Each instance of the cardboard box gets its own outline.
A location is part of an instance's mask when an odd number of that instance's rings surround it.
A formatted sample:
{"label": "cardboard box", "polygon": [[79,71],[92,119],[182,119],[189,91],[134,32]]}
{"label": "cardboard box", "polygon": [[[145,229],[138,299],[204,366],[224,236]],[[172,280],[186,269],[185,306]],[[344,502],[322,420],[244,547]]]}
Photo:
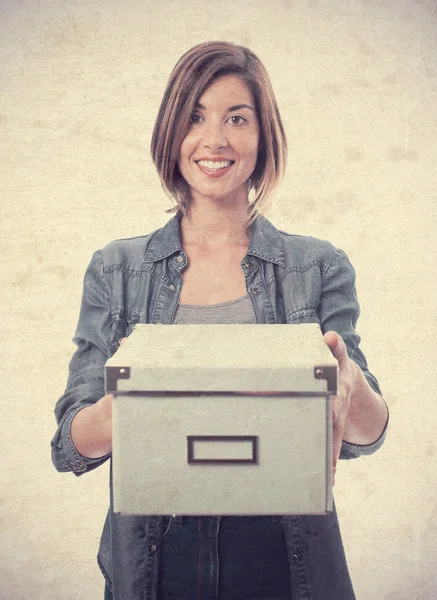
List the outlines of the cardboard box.
{"label": "cardboard box", "polygon": [[138,324],[126,341],[105,365],[106,392],[113,394],[113,450],[112,455],[114,511],[124,514],[249,515],[323,514],[332,511],[332,434],[331,397],[337,390],[338,365],[325,342],[318,324],[276,325],[172,325]]}

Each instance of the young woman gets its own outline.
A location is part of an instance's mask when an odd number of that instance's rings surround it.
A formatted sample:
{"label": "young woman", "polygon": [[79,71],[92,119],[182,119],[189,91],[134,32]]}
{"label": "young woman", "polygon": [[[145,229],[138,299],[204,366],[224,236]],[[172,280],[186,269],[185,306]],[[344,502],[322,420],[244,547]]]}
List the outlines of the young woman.
{"label": "young woman", "polygon": [[[286,157],[286,137],[268,76],[258,58],[249,49],[226,42],[210,42],[197,45],[182,56],[171,73],[155,124],[150,151],[166,193],[177,203],[169,212],[177,212],[165,226],[144,236],[114,241],[94,254],[85,275],[82,303],[66,390],[55,406],[58,428],[52,442],[53,465],[60,471],[72,471],[78,476],[103,464],[111,455],[111,396],[104,394],[104,365],[136,323],[318,323],[339,365],[339,390],[334,402],[334,474],[338,458],[353,458],[376,451],[385,439],[389,414],[376,379],[369,371],[354,328],[360,311],[355,292],[355,272],[345,253],[325,241],[279,231],[262,215],[271,203],[271,193],[283,175]],[[106,581],[105,598],[119,600],[195,599],[246,600],[351,600],[355,597],[347,568],[336,511],[324,516],[243,517],[121,516],[112,512],[112,481],[110,477],[111,503],[102,534],[98,561]]]}

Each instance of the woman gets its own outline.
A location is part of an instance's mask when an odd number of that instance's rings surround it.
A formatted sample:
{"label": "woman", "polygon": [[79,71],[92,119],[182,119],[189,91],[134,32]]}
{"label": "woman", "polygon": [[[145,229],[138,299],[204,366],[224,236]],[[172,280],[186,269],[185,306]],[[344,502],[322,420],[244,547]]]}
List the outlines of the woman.
{"label": "woman", "polygon": [[[260,213],[269,206],[271,193],[283,175],[286,156],[286,138],[269,78],[258,58],[249,50],[223,41],[199,44],[182,56],[171,74],[155,124],[150,150],[165,190],[177,203],[169,212],[177,213],[165,226],[145,236],[113,242],[94,254],[85,276],[81,311],[74,340],[78,347],[70,363],[70,373],[65,392],[55,407],[58,429],[52,441],[52,459],[58,471],[72,471],[78,476],[99,466],[111,456],[111,395],[104,396],[103,366],[136,323],[319,323],[325,339],[340,364],[339,393],[334,400],[334,474],[338,458],[353,458],[376,451],[385,439],[389,413],[375,378],[369,371],[355,329],[359,308],[355,292],[354,270],[345,253],[326,242],[279,231]],[[122,517],[112,512],[112,476],[110,480],[111,502],[102,535],[98,561],[106,580],[105,599],[123,600],[175,598],[182,599],[276,599],[350,600],[355,598],[347,567],[336,512],[324,516],[244,517]]]}

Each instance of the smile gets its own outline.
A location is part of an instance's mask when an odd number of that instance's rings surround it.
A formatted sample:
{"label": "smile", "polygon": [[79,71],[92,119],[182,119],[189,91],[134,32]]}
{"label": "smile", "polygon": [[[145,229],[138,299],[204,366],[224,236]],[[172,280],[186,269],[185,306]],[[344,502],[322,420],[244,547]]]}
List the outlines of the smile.
{"label": "smile", "polygon": [[225,168],[233,163],[233,161],[211,161],[201,160],[196,162],[202,166],[211,170],[216,169]]}
{"label": "smile", "polygon": [[234,163],[234,161],[206,161],[202,160],[200,161],[196,161],[198,166],[201,170],[203,172],[210,177],[219,177],[223,175],[228,172],[228,171]]}

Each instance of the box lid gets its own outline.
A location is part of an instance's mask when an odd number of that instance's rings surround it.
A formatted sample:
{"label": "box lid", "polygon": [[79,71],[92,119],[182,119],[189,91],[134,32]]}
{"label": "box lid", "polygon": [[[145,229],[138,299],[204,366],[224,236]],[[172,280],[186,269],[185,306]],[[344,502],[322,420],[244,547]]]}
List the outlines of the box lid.
{"label": "box lid", "polygon": [[318,324],[178,324],[137,324],[128,339],[106,363],[105,374],[106,393],[141,392],[176,392],[181,391],[204,392],[259,392],[320,393],[336,393],[338,364],[325,342]]}

